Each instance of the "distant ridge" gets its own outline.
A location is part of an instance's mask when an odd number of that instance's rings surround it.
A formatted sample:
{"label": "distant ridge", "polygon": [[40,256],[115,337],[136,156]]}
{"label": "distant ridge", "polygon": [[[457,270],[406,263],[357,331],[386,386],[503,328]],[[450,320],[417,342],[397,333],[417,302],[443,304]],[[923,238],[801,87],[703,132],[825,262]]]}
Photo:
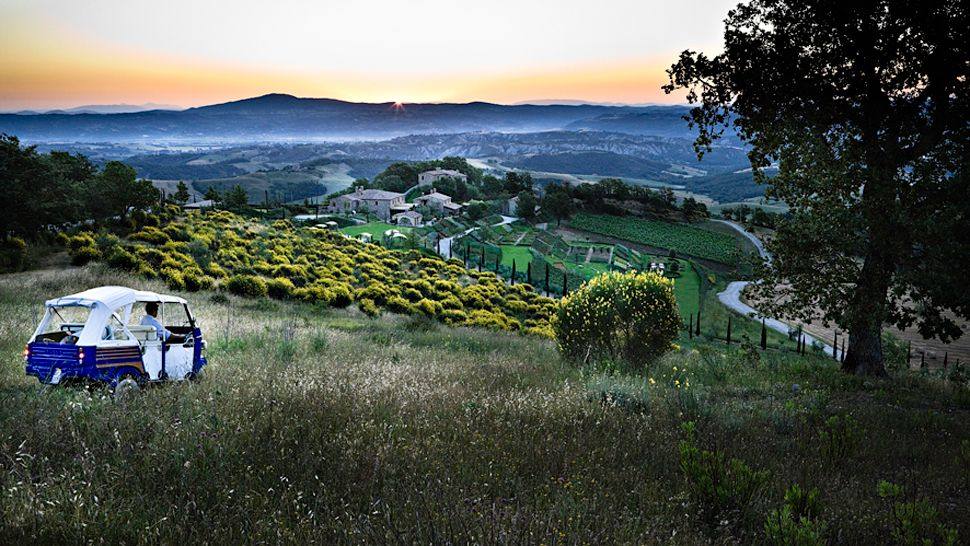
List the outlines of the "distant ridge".
{"label": "distant ridge", "polygon": [[483,131],[500,132],[532,132],[566,129],[591,129],[670,137],[691,137],[686,125],[680,119],[687,110],[685,106],[629,106],[548,104],[503,105],[484,102],[454,103],[408,103],[401,109],[394,108],[393,103],[358,103],[326,98],[304,98],[273,92],[262,96],[180,110],[154,110],[120,113],[86,113],[0,114],[0,131],[35,141],[86,141],[197,140],[215,139],[242,142],[305,139],[331,139],[382,138],[415,134],[435,134]]}

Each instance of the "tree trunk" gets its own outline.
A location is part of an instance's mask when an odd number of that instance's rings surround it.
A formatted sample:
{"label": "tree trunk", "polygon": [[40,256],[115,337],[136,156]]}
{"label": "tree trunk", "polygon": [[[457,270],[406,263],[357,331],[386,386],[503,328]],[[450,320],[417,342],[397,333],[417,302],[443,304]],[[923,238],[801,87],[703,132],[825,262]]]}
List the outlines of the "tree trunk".
{"label": "tree trunk", "polygon": [[842,364],[842,371],[862,376],[876,376],[883,377],[887,375],[884,363],[881,335],[883,323],[886,316],[886,301],[891,275],[891,262],[885,258],[885,254],[871,251],[865,260],[850,308],[848,335],[849,339],[848,349]]}

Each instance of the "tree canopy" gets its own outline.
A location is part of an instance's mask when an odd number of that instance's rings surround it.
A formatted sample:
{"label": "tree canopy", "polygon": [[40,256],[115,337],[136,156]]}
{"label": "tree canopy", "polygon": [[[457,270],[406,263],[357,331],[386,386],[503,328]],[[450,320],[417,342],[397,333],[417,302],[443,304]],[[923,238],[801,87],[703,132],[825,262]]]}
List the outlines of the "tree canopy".
{"label": "tree canopy", "polygon": [[77,223],[90,220],[125,219],[130,211],[147,209],[158,202],[159,194],[149,181],[137,179],[134,169],[120,162],[108,162],[100,170],[81,154],[73,155],[64,152],[38,153],[34,146],[23,146],[15,136],[0,135],[0,237],[12,234],[33,238],[47,226]]}
{"label": "tree canopy", "polygon": [[726,16],[723,53],[712,57],[686,50],[668,72],[667,92],[685,88],[693,108],[688,119],[700,132],[695,144],[700,156],[729,129],[751,145],[749,156],[757,180],[766,182],[765,167],[778,164],[779,174],[770,181],[767,196],[787,202],[792,211],[768,246],[775,258],[765,265],[759,292],[767,310],[805,319],[819,316],[849,332],[849,346],[843,369],[859,374],[884,375],[881,335],[883,324],[917,328],[925,336],[948,340],[961,335],[953,316],[970,317],[970,295],[963,278],[970,263],[970,189],[966,167],[970,157],[970,96],[967,79],[970,68],[970,17],[967,3],[961,0],[836,2],[824,0],[753,0],[734,9]]}

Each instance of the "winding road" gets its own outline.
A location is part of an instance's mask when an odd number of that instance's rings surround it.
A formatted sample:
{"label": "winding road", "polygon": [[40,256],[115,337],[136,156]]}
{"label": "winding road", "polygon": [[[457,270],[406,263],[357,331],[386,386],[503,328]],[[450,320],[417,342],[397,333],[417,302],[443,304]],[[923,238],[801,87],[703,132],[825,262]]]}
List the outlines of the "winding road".
{"label": "winding road", "polygon": [[[749,317],[757,321],[764,319],[765,325],[773,330],[788,335],[799,330],[777,319],[760,315],[757,310],[741,301],[742,292],[750,283],[750,281],[734,281],[729,283],[725,290],[717,294],[718,300],[723,304],[736,312]],[[762,242],[753,234],[745,230],[743,226],[727,220],[712,220],[727,225],[738,232],[751,241],[758,251],[760,256],[770,262],[772,258]],[[823,341],[803,332],[807,344],[821,346],[826,354],[833,355],[838,348],[834,348]]]}

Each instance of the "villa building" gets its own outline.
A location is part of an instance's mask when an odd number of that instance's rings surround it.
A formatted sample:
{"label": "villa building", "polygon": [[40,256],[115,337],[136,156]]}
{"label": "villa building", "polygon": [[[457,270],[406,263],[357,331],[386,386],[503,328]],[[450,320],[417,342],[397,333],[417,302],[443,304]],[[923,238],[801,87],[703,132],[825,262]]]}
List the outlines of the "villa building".
{"label": "villa building", "polygon": [[418,178],[418,186],[422,186],[429,185],[438,180],[448,178],[457,179],[467,183],[467,176],[459,171],[444,169],[435,169],[419,173]]}
{"label": "villa building", "polygon": [[410,210],[414,205],[405,202],[405,195],[400,193],[376,189],[365,189],[358,187],[355,192],[339,196],[332,199],[328,208],[328,212],[340,212],[344,213],[361,212],[366,212],[374,214],[382,220],[387,221],[391,219],[393,215]]}
{"label": "villa building", "polygon": [[461,205],[453,202],[450,196],[434,191],[414,199],[415,204],[421,206],[426,206],[435,213],[453,215],[459,213],[461,209]]}

